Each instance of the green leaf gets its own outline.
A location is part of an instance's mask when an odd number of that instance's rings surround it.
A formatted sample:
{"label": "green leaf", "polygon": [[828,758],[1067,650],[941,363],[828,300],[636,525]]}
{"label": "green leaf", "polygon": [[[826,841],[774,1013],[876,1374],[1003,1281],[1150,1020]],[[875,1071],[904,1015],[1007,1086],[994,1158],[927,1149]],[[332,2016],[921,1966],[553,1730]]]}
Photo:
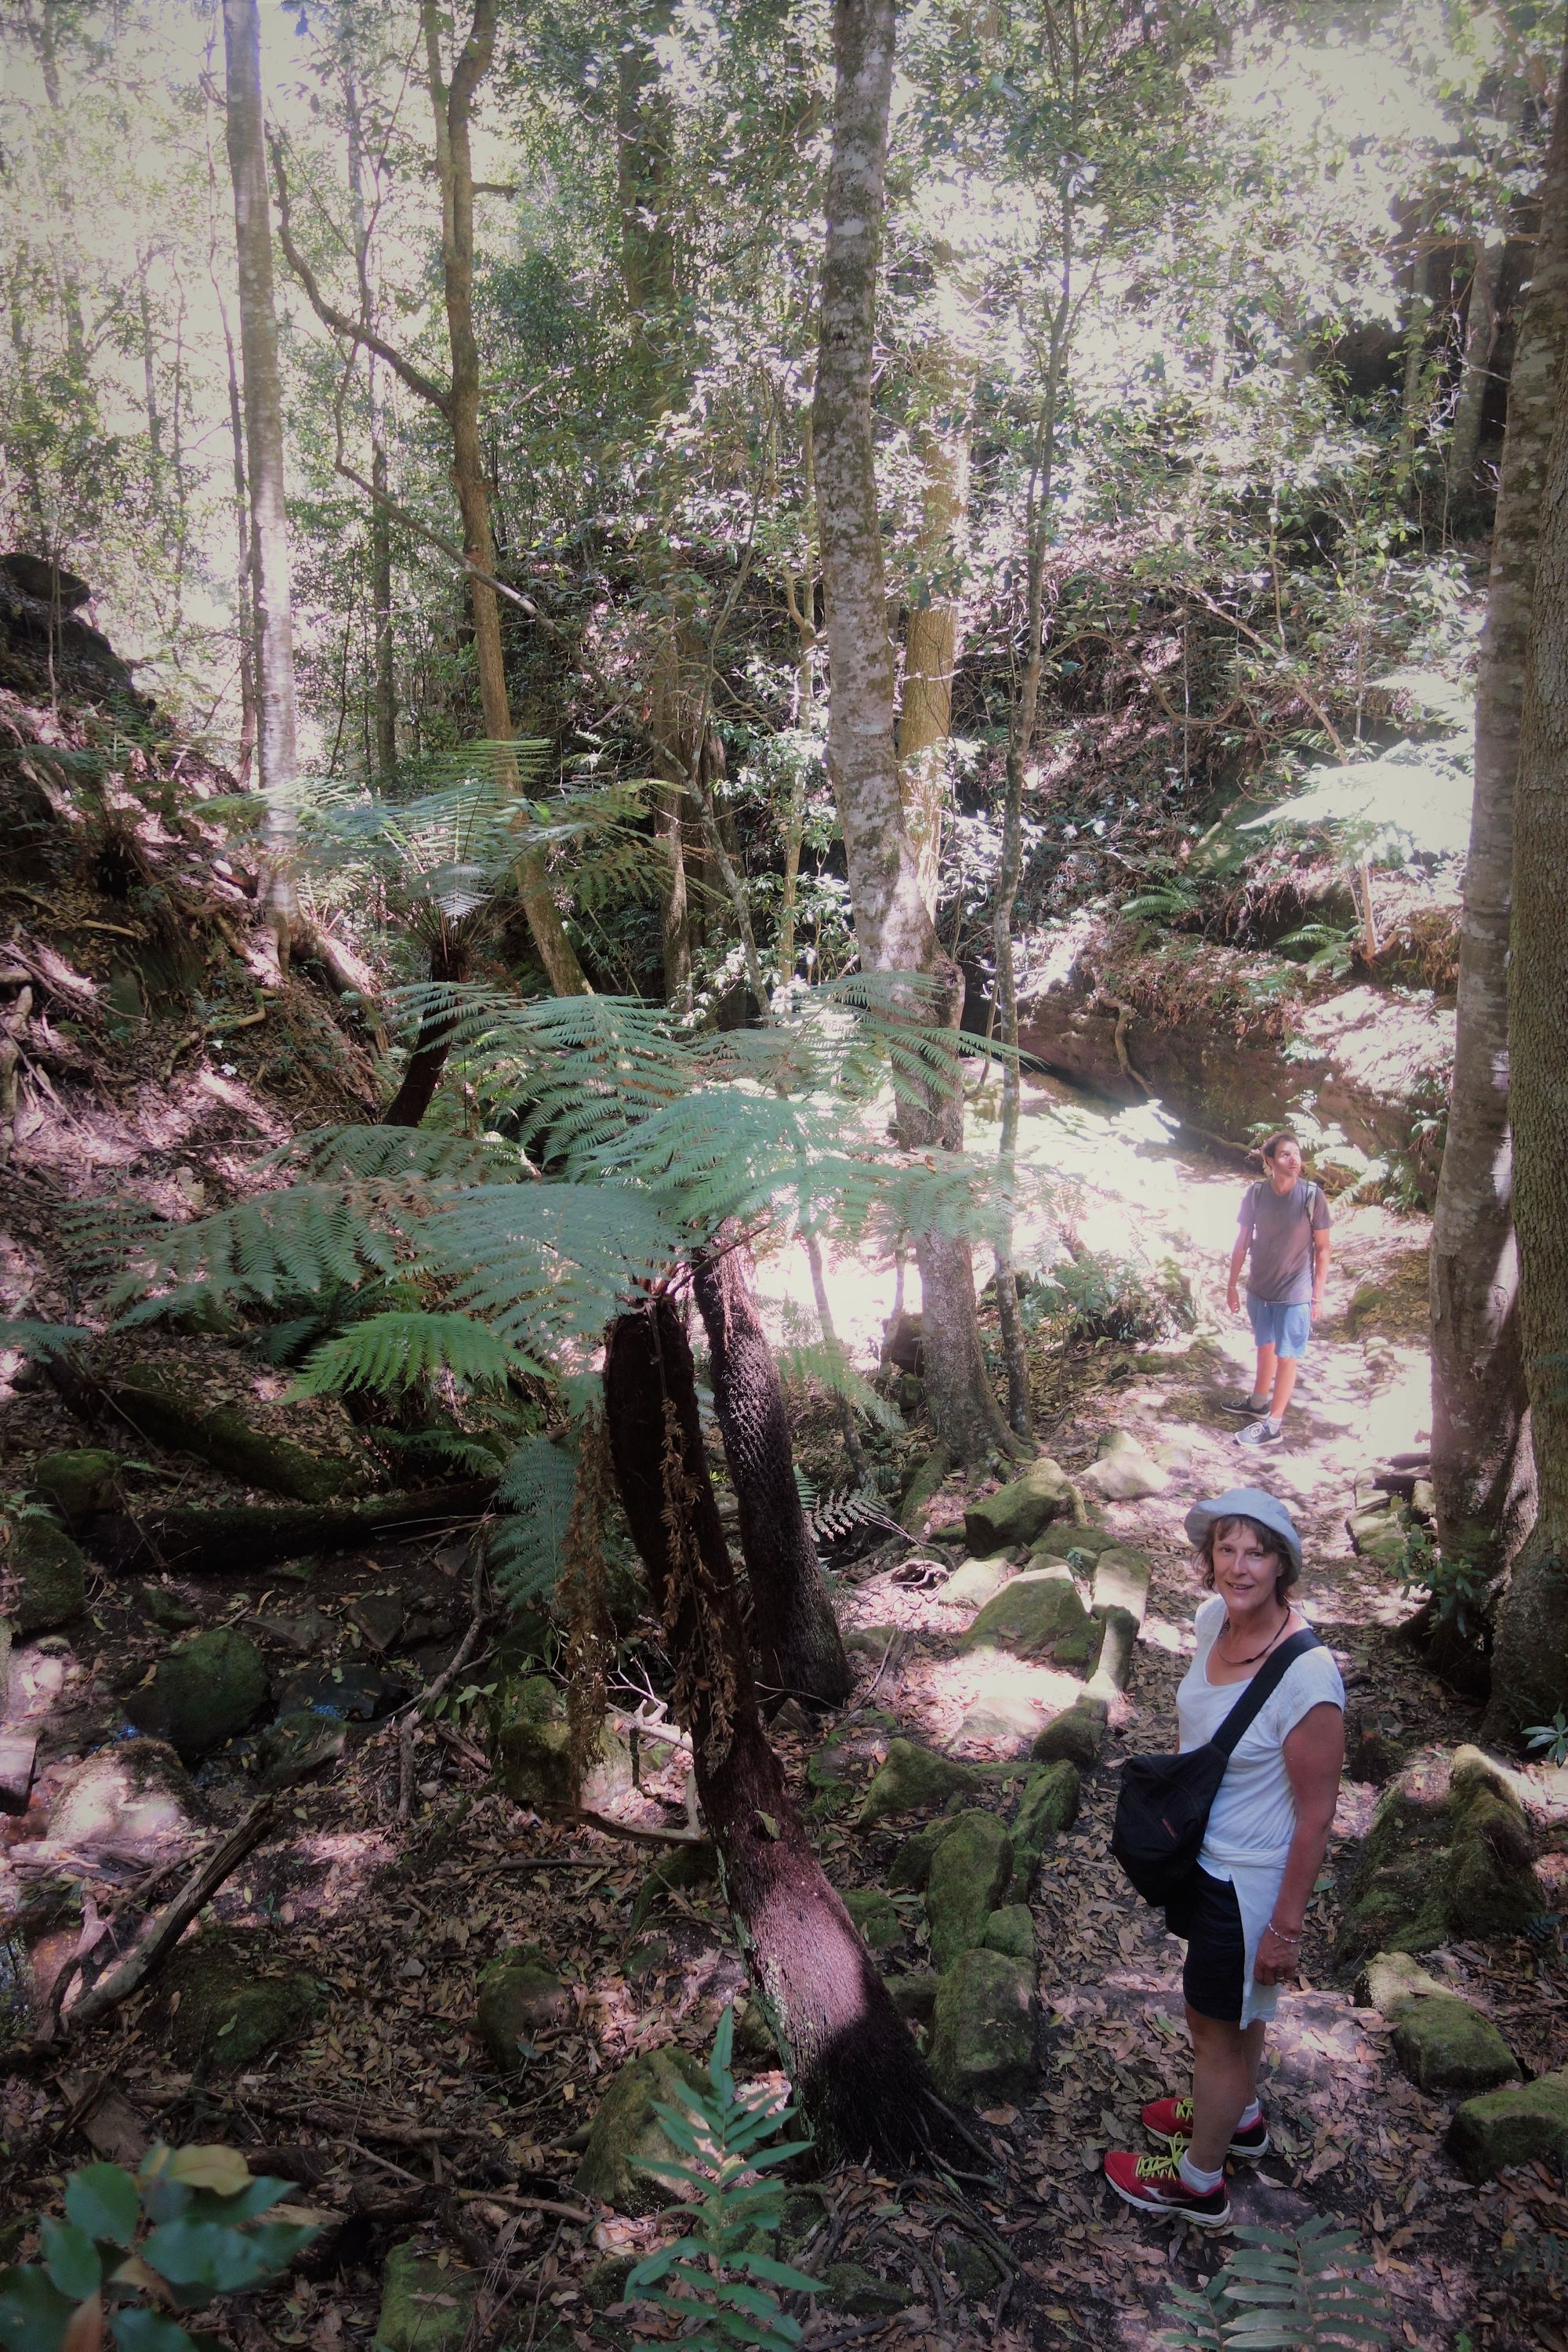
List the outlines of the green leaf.
{"label": "green leaf", "polygon": [[142,2309],[128,2309],[113,2315],[110,2325],[118,2352],[194,2352],[195,2341],[182,2326],[158,2314]]}
{"label": "green leaf", "polygon": [[73,2222],[45,2217],[39,2224],[40,2243],[46,2267],[54,2284],[75,2303],[85,2302],[98,2292],[102,2279],[102,2264],[91,2236]]}
{"label": "green leaf", "polygon": [[10,2268],[0,2274],[0,2341],[9,2352],[58,2352],[65,2326],[76,2307],[76,2301],[61,2294],[40,2268],[30,2266]]}
{"label": "green leaf", "polygon": [[64,2193],[67,2216],[91,2239],[126,2248],[131,2243],[140,2214],[140,2201],[135,2181],[120,2167],[110,2163],[97,2163],[84,2168],[69,2176]]}
{"label": "green leaf", "polygon": [[142,2248],[143,2260],[161,2275],[179,2286],[203,2286],[214,2292],[231,2292],[254,2285],[279,2273],[316,2232],[309,2226],[272,2223],[244,2231],[184,2217],[153,2231]]}

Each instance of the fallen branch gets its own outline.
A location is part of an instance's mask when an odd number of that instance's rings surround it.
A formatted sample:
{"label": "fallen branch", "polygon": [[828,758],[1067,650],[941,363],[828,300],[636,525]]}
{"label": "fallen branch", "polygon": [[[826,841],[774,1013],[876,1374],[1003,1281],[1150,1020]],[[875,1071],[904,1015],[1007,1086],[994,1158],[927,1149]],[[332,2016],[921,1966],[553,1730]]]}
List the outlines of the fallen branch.
{"label": "fallen branch", "polygon": [[458,2203],[489,2203],[518,2212],[534,2211],[552,2215],[581,2225],[592,2225],[596,2216],[587,2209],[548,2199],[531,2197],[500,2189],[459,2189],[455,2193]]}
{"label": "fallen branch", "polygon": [[369,1540],[422,1532],[435,1527],[474,1522],[482,1517],[493,1501],[497,1482],[481,1478],[355,1505],[176,1508],[160,1516],[100,1515],[89,1522],[82,1536],[87,1549],[110,1570],[170,1568],[217,1574],[247,1570],[305,1555],[353,1551]]}
{"label": "fallen branch", "polygon": [[673,1829],[657,1830],[620,1822],[588,1809],[563,1806],[542,1808],[545,1817],[552,1821],[568,1822],[595,1829],[615,1837],[638,1843],[686,1845],[701,1844],[709,1842],[705,1832]]}

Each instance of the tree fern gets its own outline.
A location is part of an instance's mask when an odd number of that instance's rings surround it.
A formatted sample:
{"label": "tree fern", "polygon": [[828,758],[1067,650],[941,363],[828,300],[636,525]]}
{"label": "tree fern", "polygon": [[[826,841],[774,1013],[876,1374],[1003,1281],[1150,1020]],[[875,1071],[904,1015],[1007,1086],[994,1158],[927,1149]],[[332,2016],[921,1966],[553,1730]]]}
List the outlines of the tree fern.
{"label": "tree fern", "polygon": [[1391,2340],[1388,2304],[1380,2287],[1358,2273],[1364,2258],[1352,2231],[1337,2228],[1325,2216],[1314,2215],[1298,2230],[1282,2231],[1251,2225],[1237,2228],[1237,2248],[1200,2296],[1178,2290],[1170,2313],[1172,2325],[1160,2340],[1173,2352],[1382,2352]]}
{"label": "tree fern", "polygon": [[507,1515],[496,1523],[487,1542],[487,1564],[500,1597],[510,1611],[552,1596],[560,1579],[576,1480],[576,1455],[567,1445],[536,1435],[520,1443],[505,1466],[498,1492],[497,1502]]}
{"label": "tree fern", "polygon": [[493,1327],[461,1312],[396,1309],[372,1316],[314,1349],[295,1381],[293,1394],[298,1397],[320,1396],[364,1388],[391,1392],[408,1389],[445,1372],[465,1389],[502,1384],[513,1374],[542,1369],[521,1356]]}

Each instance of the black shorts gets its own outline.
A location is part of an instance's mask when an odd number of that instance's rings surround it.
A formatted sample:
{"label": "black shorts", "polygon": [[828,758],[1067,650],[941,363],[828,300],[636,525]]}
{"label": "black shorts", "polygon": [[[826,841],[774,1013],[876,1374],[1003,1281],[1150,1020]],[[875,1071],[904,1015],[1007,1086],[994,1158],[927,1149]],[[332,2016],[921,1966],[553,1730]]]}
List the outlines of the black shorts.
{"label": "black shorts", "polygon": [[1184,1971],[1184,1992],[1188,2006],[1201,2016],[1239,2025],[1245,1998],[1245,1932],[1234,1885],[1215,1879],[1200,1868],[1182,1906],[1174,1927],[1189,1939]]}

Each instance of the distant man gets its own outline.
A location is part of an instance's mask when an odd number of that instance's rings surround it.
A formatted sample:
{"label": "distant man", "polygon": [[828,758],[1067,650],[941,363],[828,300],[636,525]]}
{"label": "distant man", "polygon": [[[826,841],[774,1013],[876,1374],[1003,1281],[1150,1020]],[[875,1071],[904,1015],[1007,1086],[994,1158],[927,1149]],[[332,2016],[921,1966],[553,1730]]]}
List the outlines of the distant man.
{"label": "distant man", "polygon": [[1310,1339],[1311,1322],[1321,1311],[1331,1249],[1329,1208],[1321,1186],[1302,1177],[1303,1156],[1296,1137],[1281,1131],[1262,1145],[1265,1176],[1244,1194],[1226,1296],[1231,1312],[1240,1311],[1240,1274],[1247,1264],[1247,1309],[1257,1346],[1257,1367],[1251,1392],[1246,1399],[1224,1400],[1224,1409],[1246,1419],[1237,1442],[1251,1449],[1280,1443],[1283,1421]]}

